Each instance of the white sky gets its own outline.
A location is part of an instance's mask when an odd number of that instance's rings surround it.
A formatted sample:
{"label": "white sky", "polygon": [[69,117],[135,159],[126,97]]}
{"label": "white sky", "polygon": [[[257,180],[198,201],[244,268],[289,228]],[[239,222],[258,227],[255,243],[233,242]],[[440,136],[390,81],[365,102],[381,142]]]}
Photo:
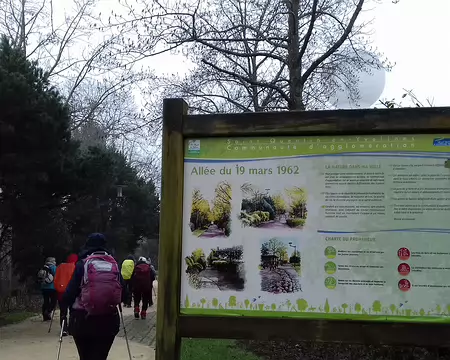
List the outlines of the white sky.
{"label": "white sky", "polygon": [[373,37],[374,43],[387,57],[391,62],[396,64],[392,72],[387,74],[385,91],[382,96],[389,99],[394,97],[398,99],[403,92],[402,88],[413,89],[419,100],[423,101],[427,98],[434,99],[434,106],[450,106],[450,92],[448,88],[450,81],[450,68],[449,64],[450,50],[450,0],[402,0],[395,5],[389,0],[383,0],[384,4],[378,5],[373,12],[375,33]]}

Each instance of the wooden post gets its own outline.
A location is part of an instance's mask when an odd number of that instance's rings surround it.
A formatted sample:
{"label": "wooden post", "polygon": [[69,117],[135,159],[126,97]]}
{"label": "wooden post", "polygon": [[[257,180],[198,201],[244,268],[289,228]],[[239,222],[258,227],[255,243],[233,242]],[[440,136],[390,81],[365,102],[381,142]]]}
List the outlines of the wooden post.
{"label": "wooden post", "polygon": [[158,292],[156,347],[156,360],[180,360],[180,345],[179,326],[181,279],[183,204],[184,170],[184,143],[182,131],[183,118],[187,115],[187,104],[181,99],[165,99],[163,106],[163,132],[162,155],[162,178],[160,232]]}

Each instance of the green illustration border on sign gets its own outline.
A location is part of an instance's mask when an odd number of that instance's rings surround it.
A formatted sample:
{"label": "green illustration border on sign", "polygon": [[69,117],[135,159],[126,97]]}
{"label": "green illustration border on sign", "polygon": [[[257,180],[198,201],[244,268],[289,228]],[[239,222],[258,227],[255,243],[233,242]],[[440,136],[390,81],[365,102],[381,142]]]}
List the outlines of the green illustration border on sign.
{"label": "green illustration border on sign", "polygon": [[236,296],[230,296],[228,303],[221,303],[216,297],[211,300],[203,298],[197,303],[191,303],[187,295],[180,309],[180,314],[189,315],[222,316],[237,316],[285,318],[298,318],[313,319],[381,321],[406,322],[431,322],[450,323],[450,303],[445,306],[438,305],[433,309],[428,310],[422,309],[418,310],[406,309],[402,309],[395,305],[384,306],[379,300],[375,300],[370,308],[366,309],[359,303],[351,304],[342,304],[338,307],[331,308],[326,298],[324,305],[316,306],[312,306],[305,300],[300,298],[294,304],[288,300],[283,305],[256,303],[247,299],[242,302],[237,301]]}
{"label": "green illustration border on sign", "polygon": [[255,160],[282,157],[286,157],[356,153],[390,153],[395,154],[420,152],[435,153],[450,153],[450,134],[426,134],[422,135],[381,135],[335,136],[281,137],[217,138],[185,139],[185,159],[212,160],[236,160],[251,159]]}

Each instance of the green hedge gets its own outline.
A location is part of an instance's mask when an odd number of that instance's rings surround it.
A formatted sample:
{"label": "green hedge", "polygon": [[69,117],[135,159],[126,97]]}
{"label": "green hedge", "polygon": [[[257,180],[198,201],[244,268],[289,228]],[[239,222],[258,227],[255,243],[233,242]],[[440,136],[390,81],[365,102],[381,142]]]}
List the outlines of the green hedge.
{"label": "green hedge", "polygon": [[303,226],[305,225],[305,219],[295,218],[290,218],[292,219],[287,219],[286,222],[287,225],[292,228]]}
{"label": "green hedge", "polygon": [[244,226],[251,226],[256,227],[260,225],[261,223],[266,222],[270,220],[270,216],[269,212],[263,211],[256,211],[250,214],[245,212],[246,211],[241,211],[239,218]]}

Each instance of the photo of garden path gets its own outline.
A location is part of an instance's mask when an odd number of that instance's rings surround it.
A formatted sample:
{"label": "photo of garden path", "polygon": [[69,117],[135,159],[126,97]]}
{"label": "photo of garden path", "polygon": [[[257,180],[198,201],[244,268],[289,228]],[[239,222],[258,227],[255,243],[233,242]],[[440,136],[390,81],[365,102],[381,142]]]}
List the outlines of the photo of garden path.
{"label": "photo of garden path", "polygon": [[297,187],[293,187],[270,195],[270,188],[263,189],[264,191],[249,183],[245,183],[241,187],[243,198],[241,205],[241,210],[238,217],[244,227],[250,226],[251,227],[277,229],[302,229],[305,224],[307,216],[307,209],[306,205],[307,199],[307,194],[304,188]]}
{"label": "photo of garden path", "polygon": [[[302,291],[299,277],[301,273],[301,257],[297,243],[294,239],[280,239],[275,237],[261,243],[261,261],[259,266],[261,279],[261,291],[268,292],[276,294],[281,293],[290,293]],[[289,249],[292,250],[289,256]]]}
{"label": "photo of garden path", "polygon": [[192,232],[196,236],[205,238],[228,237],[231,232],[231,204],[232,194],[231,185],[225,181],[221,181],[216,187],[214,193],[214,198],[209,201],[205,199],[202,193],[199,189],[194,189],[192,193],[192,203],[190,221],[189,225]]}
{"label": "photo of garden path", "polygon": [[243,259],[243,246],[235,246],[233,247],[212,249],[207,258],[202,248],[197,249],[193,251],[191,255],[185,258],[186,270],[190,286],[196,289],[205,288],[211,288],[218,289],[222,291],[228,290],[241,291],[244,289],[245,281],[245,275]]}

